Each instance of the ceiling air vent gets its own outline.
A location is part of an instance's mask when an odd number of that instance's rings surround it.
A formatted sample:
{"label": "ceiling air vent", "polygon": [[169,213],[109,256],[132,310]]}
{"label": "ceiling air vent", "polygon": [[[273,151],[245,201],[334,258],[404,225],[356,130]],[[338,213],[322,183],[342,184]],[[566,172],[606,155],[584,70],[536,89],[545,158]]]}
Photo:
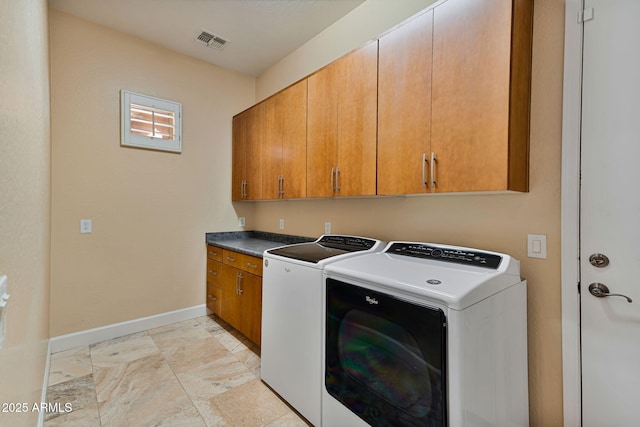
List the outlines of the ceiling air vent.
{"label": "ceiling air vent", "polygon": [[228,41],[221,37],[213,34],[210,32],[205,30],[201,30],[203,31],[196,37],[196,42],[206,46],[213,49],[222,50]]}

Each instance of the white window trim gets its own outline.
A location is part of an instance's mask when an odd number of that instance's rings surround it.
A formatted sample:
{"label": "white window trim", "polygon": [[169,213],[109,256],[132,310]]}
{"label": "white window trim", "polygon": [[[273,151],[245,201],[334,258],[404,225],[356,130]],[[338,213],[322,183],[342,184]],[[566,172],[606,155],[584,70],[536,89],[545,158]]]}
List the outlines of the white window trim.
{"label": "white window trim", "polygon": [[[181,113],[182,107],[180,103],[161,99],[124,90],[121,90],[121,145],[124,146],[182,153],[181,124],[182,115]],[[172,140],[136,134],[131,132],[130,110],[131,104],[135,104],[174,112],[175,116],[174,133],[174,139]]]}

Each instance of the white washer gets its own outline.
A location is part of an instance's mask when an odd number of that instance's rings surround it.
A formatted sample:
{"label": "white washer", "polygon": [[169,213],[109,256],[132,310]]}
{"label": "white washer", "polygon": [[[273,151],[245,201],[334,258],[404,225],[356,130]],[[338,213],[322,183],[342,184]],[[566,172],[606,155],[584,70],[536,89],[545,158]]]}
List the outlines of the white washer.
{"label": "white washer", "polygon": [[324,319],[322,425],[326,427],[372,426],[528,426],[528,408],[527,325],[526,282],[520,278],[519,262],[507,255],[467,248],[416,242],[390,242],[384,251],[333,263],[325,268]]}
{"label": "white washer", "polygon": [[322,308],[323,268],[335,261],[381,250],[385,244],[378,240],[355,236],[333,235],[324,235],[314,242],[297,244],[266,250],[264,254],[262,312],[261,361],[261,378],[274,390],[310,422],[316,426],[321,426],[321,390]]}

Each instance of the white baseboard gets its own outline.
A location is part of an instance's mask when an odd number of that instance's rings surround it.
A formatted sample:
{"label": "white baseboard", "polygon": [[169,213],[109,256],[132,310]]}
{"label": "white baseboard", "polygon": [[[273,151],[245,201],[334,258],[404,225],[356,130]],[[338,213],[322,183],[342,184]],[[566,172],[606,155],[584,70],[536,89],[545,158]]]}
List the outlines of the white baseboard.
{"label": "white baseboard", "polygon": [[206,304],[196,306],[128,321],[60,336],[51,338],[49,344],[49,353],[55,353],[77,347],[82,346],[91,345],[103,341],[127,335],[166,325],[207,315]]}

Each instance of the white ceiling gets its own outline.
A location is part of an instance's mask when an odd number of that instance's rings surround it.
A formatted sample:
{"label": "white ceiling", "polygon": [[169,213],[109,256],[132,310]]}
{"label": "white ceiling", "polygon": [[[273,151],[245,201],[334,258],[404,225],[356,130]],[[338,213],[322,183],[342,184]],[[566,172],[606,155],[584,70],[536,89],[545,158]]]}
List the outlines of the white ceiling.
{"label": "white ceiling", "polygon": [[[51,7],[99,24],[151,41],[168,48],[208,62],[254,76],[258,76],[269,67],[292,52],[365,1],[361,0],[50,0]],[[195,40],[202,30],[206,30],[229,41],[222,51],[216,50],[198,44]]]}

